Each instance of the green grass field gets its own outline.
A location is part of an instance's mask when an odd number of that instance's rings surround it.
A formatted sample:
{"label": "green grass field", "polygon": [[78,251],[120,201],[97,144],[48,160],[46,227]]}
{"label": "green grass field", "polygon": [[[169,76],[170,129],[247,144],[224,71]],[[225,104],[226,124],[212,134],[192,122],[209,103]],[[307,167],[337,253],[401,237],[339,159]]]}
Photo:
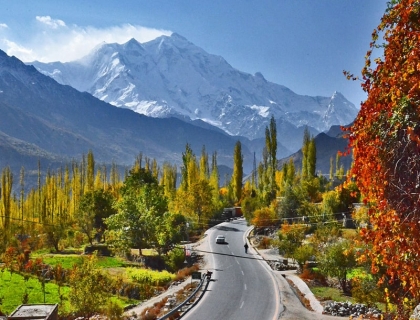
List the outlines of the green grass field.
{"label": "green grass field", "polygon": [[[69,313],[71,308],[68,296],[70,288],[66,286],[61,286],[59,295],[59,287],[53,282],[45,282],[45,300],[42,284],[37,278],[32,276],[26,277],[16,273],[11,273],[5,269],[0,269],[0,311],[4,313],[9,314],[15,310],[20,304],[40,304],[44,303],[51,304],[59,304],[59,314],[65,314]],[[63,254],[53,254],[46,250],[42,250],[31,253],[31,259],[41,258],[43,262],[54,267],[59,264],[66,269],[71,269],[76,264],[82,264],[83,260],[86,256],[77,253]],[[118,257],[108,257],[98,256],[96,262],[97,266],[105,272],[108,269],[115,269],[123,270],[131,264]],[[123,306],[138,303],[138,301],[122,298],[112,297],[110,298],[117,301]],[[155,254],[154,250],[144,250],[144,253],[151,255]]]}
{"label": "green grass field", "polygon": [[[38,254],[33,256],[35,257],[42,258],[43,262],[49,265],[54,266],[61,264],[62,267],[66,269],[71,269],[75,264],[78,265],[82,263],[84,256],[80,255],[68,254]],[[97,262],[97,266],[100,268],[110,268],[123,267],[127,265],[121,258],[115,257],[98,257]]]}
{"label": "green grass field", "polygon": [[[25,280],[24,276],[15,273],[11,273],[5,269],[0,272],[0,310],[4,313],[9,314],[13,311],[20,305],[24,303],[29,304],[33,304],[46,303],[50,304],[61,303],[58,287],[55,283],[45,283],[45,301],[44,298],[44,292],[42,288],[42,283],[36,278],[29,277]],[[68,312],[70,309],[70,305],[67,299],[69,288],[67,287],[61,287],[60,291],[63,299],[62,303],[59,308],[61,312]],[[25,301],[25,296],[27,293],[27,301]]]}

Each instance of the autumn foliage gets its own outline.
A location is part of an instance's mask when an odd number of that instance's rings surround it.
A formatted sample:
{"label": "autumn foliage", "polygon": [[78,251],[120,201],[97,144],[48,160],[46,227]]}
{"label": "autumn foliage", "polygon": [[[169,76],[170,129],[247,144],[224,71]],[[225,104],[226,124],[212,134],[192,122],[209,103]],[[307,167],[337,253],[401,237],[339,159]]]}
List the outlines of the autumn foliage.
{"label": "autumn foliage", "polygon": [[[420,139],[420,3],[416,0],[402,0],[390,2],[378,28],[373,33],[371,47],[366,56],[366,64],[362,72],[362,87],[368,95],[350,131],[350,144],[353,150],[354,162],[352,173],[369,209],[369,220],[372,226],[361,231],[369,249],[362,258],[372,262],[372,271],[382,273],[384,284],[390,288],[389,294],[401,307],[407,299],[418,301],[420,297]],[[383,50],[383,57],[372,60],[373,53],[379,50]],[[384,40],[384,45],[377,45],[381,35]]]}

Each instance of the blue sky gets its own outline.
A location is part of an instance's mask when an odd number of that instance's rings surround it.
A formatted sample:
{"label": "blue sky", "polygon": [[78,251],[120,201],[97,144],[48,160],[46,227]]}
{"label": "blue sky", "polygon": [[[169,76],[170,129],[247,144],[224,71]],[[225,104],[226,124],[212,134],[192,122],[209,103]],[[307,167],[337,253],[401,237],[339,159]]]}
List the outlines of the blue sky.
{"label": "blue sky", "polygon": [[364,56],[369,48],[371,33],[378,24],[386,8],[386,0],[168,0],[38,0],[34,1],[18,0],[0,0],[0,49],[25,61],[39,60],[44,62],[57,61],[70,61],[82,56],[101,41],[123,43],[133,37],[143,43],[163,34],[178,33],[209,53],[223,56],[234,68],[250,73],[261,72],[267,80],[284,85],[299,94],[309,95],[331,96],[335,90],[342,93],[357,106],[366,97],[359,83],[346,80],[341,71],[347,70],[359,75],[364,63]]}

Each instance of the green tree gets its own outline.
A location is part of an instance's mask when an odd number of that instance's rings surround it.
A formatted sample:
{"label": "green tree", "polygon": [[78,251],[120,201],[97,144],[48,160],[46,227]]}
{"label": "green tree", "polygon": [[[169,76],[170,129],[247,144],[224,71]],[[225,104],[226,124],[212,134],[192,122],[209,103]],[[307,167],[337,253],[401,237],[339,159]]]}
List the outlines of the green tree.
{"label": "green tree", "polygon": [[208,154],[205,149],[205,146],[203,146],[201,155],[200,160],[200,166],[199,164],[200,170],[200,178],[203,179],[209,179],[210,169],[209,170]]}
{"label": "green tree", "polygon": [[348,281],[347,276],[350,270],[357,266],[355,251],[351,244],[348,240],[343,240],[331,244],[319,258],[319,267],[322,273],[331,277],[336,277],[340,284],[341,288],[344,293],[348,293]]}
{"label": "green tree", "polygon": [[304,200],[304,194],[300,191],[302,191],[299,185],[293,186],[289,184],[285,186],[283,196],[278,205],[279,207],[279,213],[282,218],[291,218],[299,216],[299,209],[301,204]]}
{"label": "green tree", "polygon": [[196,161],[195,156],[190,145],[187,142],[185,151],[182,155],[182,158],[183,164],[181,168],[181,174],[182,178],[181,183],[181,189],[185,191],[189,189],[189,185],[188,184],[190,180],[189,177],[189,173],[188,168],[190,167],[190,163]]}
{"label": "green tree", "polygon": [[307,179],[311,179],[315,177],[316,171],[316,145],[314,137],[311,137],[307,126],[304,131],[303,143],[302,148],[302,178],[303,180]]}
{"label": "green tree", "polygon": [[299,266],[300,270],[304,270],[303,269],[306,263],[314,258],[316,254],[316,251],[314,247],[310,244],[304,244],[300,246],[296,248],[296,249],[293,253],[293,258],[295,259]]}
{"label": "green tree", "polygon": [[233,192],[233,199],[234,203],[238,203],[241,201],[242,193],[243,170],[243,160],[242,149],[240,141],[237,141],[235,145],[234,152],[234,158],[233,171],[232,175],[231,184]]}
{"label": "green tree", "polygon": [[329,178],[330,181],[333,181],[334,179],[334,170],[333,157],[331,157],[330,160]]}
{"label": "green tree", "polygon": [[308,176],[308,151],[310,139],[310,135],[309,131],[307,127],[305,127],[303,138],[302,149],[302,175],[301,173],[302,179],[306,179]]}
{"label": "green tree", "polygon": [[122,197],[115,205],[117,213],[105,219],[105,224],[109,227],[106,233],[109,237],[108,240],[113,242],[121,251],[126,251],[130,248],[135,248],[139,250],[139,254],[142,255],[142,249],[148,246],[157,246],[157,228],[167,210],[167,200],[164,194],[162,186],[159,186],[157,180],[150,171],[142,168],[136,170],[131,170],[124,182],[122,189]]}
{"label": "green tree", "polygon": [[273,209],[268,207],[264,207],[254,211],[252,220],[252,224],[257,228],[263,228],[275,225],[277,221],[276,222],[276,217],[275,213]]}
{"label": "green tree", "polygon": [[[113,206],[114,199],[110,192],[99,189],[100,190],[90,191],[83,195],[80,201],[78,210],[76,214],[76,220],[80,231],[86,235],[90,244],[93,244],[93,241],[96,234],[101,235],[105,231],[106,227],[104,220],[110,216],[117,213],[117,212]],[[100,240],[99,236],[98,240]]]}
{"label": "green tree", "polygon": [[278,240],[279,240],[278,244],[279,252],[283,252],[285,257],[290,257],[295,259],[295,253],[297,249],[301,246],[303,241],[305,238],[305,233],[307,228],[306,225],[300,224],[290,224],[284,223],[286,224],[282,224],[281,228],[278,232]]}
{"label": "green tree", "polygon": [[4,233],[3,236],[3,242],[6,242],[9,231],[10,224],[12,207],[11,208],[12,201],[11,197],[13,185],[13,175],[11,169],[7,167],[3,169],[1,177],[1,197],[3,208],[2,221]]}
{"label": "green tree", "polygon": [[94,183],[95,167],[95,162],[93,153],[91,150],[88,152],[87,159],[86,178],[87,187],[87,191],[93,191],[94,187]]}
{"label": "green tree", "polygon": [[164,191],[164,195],[171,201],[175,198],[176,192],[177,173],[177,169],[176,165],[172,166],[167,162],[165,162],[163,166],[163,171],[160,183],[163,187]]}
{"label": "green tree", "polygon": [[259,199],[254,192],[245,193],[245,195],[241,204],[243,214],[247,221],[250,223],[254,217],[254,213],[257,209],[261,207],[261,203]]}
{"label": "green tree", "polygon": [[108,280],[95,265],[95,259],[93,255],[92,257],[85,258],[82,265],[75,264],[70,273],[69,282],[70,286],[69,299],[72,307],[78,315],[89,317],[96,313],[101,311],[107,299],[107,294],[105,289],[107,288],[109,283]]}
{"label": "green tree", "polygon": [[156,243],[155,247],[159,254],[164,253],[166,254],[173,246],[183,240],[188,238],[187,221],[186,217],[181,214],[168,212],[165,212],[162,218],[157,222],[156,231]]}
{"label": "green tree", "polygon": [[269,183],[269,196],[267,200],[268,203],[276,197],[277,186],[276,183],[275,176],[277,169],[277,135],[276,122],[273,115],[270,120],[270,124],[269,127],[266,127],[265,135],[265,139],[266,143],[265,146],[267,151],[268,159],[268,166],[267,171],[268,169]]}
{"label": "green tree", "polygon": [[308,158],[307,167],[308,177],[310,178],[314,178],[316,175],[316,143],[314,137],[312,137],[309,143],[308,150]]}
{"label": "green tree", "polygon": [[318,224],[318,225],[310,241],[311,243],[316,249],[319,254],[322,254],[325,250],[327,248],[331,245],[338,241],[342,234],[342,230],[340,228],[337,223],[329,223],[325,224]]}
{"label": "green tree", "polygon": [[214,212],[214,205],[212,199],[212,188],[207,180],[198,180],[192,184],[190,189],[187,193],[181,190],[180,189],[177,195],[177,205],[178,211],[193,219],[198,221],[198,225],[205,224]]}
{"label": "green tree", "polygon": [[213,197],[213,202],[217,207],[220,201],[219,190],[220,189],[219,182],[219,174],[217,162],[217,152],[214,152],[212,156],[211,172],[210,175],[209,183],[213,191],[212,193]]}

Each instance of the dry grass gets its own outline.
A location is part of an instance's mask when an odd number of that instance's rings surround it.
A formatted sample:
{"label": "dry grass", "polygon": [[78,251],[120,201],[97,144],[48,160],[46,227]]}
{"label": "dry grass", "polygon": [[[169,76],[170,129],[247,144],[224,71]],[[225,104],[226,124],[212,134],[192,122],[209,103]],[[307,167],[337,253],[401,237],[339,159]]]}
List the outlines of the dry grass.
{"label": "dry grass", "polygon": [[289,284],[295,292],[297,296],[301,302],[308,310],[313,311],[314,311],[311,306],[310,303],[310,302],[305,296],[293,282],[292,280],[286,279]]}
{"label": "dry grass", "polygon": [[[155,320],[159,316],[165,315],[163,309],[168,299],[168,296],[159,301],[155,303],[153,307],[144,309],[140,315],[140,320]],[[185,301],[191,293],[197,286],[197,281],[187,285],[182,289],[176,292],[175,296],[176,300],[176,305],[178,305]],[[179,317],[179,313],[177,311],[173,316],[168,319],[176,319]],[[189,301],[194,301],[194,297],[193,299]]]}
{"label": "dry grass", "polygon": [[175,281],[178,281],[183,280],[190,276],[193,273],[191,272],[195,272],[199,270],[199,266],[197,265],[192,265],[194,266],[184,268],[178,271],[176,275]]}

